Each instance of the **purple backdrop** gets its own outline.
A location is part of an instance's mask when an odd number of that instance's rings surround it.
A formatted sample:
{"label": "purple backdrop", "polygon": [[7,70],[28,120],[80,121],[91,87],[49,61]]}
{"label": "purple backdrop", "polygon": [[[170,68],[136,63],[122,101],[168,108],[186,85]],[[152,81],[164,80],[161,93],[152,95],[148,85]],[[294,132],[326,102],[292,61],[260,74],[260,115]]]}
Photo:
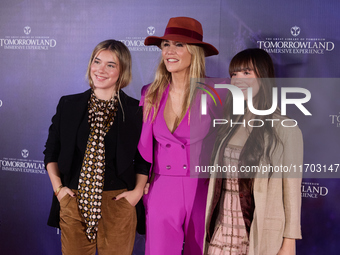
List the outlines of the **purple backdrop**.
{"label": "purple backdrop", "polygon": [[[131,50],[133,61],[133,82],[124,90],[131,96],[139,99],[141,86],[152,81],[155,69],[160,57],[160,51],[155,47],[147,47],[142,44],[147,35],[162,35],[169,18],[175,16],[189,16],[197,19],[203,24],[204,40],[216,46],[221,51],[218,56],[207,58],[207,74],[211,77],[227,77],[229,61],[237,52],[249,47],[260,47],[270,52],[275,64],[277,77],[302,78],[340,78],[340,71],[337,65],[340,47],[339,2],[335,0],[325,2],[304,0],[298,1],[263,0],[255,2],[251,0],[238,1],[228,0],[147,1],[127,0],[107,1],[2,0],[0,4],[0,156],[0,254],[18,254],[53,255],[60,254],[60,236],[58,230],[46,226],[52,193],[52,189],[43,164],[43,151],[49,125],[61,95],[82,92],[88,88],[85,75],[88,60],[95,45],[101,41],[112,38],[123,41]],[[297,242],[297,254],[338,254],[337,243],[339,239],[340,211],[338,193],[339,179],[334,178],[322,179],[309,175],[303,181],[302,240]],[[305,164],[338,164],[340,119],[340,108],[338,97],[340,90],[336,85],[319,84],[311,87],[312,99],[308,106],[314,117],[299,122],[305,141]],[[138,235],[135,254],[143,254],[143,237]]]}

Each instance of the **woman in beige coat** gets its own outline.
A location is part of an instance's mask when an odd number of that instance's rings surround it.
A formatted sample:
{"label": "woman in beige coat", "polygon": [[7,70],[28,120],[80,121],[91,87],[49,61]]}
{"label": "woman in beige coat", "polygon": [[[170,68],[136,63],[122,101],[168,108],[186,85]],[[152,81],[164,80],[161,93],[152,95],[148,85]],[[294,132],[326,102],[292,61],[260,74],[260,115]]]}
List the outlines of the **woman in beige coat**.
{"label": "woman in beige coat", "polygon": [[301,174],[298,166],[303,165],[303,145],[302,134],[295,121],[281,115],[278,107],[273,113],[263,116],[254,114],[249,110],[248,105],[252,104],[256,110],[264,110],[271,109],[273,102],[271,94],[274,83],[274,79],[261,79],[265,78],[274,78],[274,68],[271,58],[265,51],[258,49],[247,49],[237,54],[230,63],[229,71],[231,78],[231,84],[242,90],[245,101],[248,96],[247,91],[251,88],[249,95],[252,102],[245,103],[245,115],[232,115],[233,103],[232,93],[229,93],[226,101],[225,116],[229,124],[221,126],[214,148],[212,160],[213,165],[225,166],[223,174],[217,172],[211,173],[207,202],[206,217],[206,233],[205,254],[212,255],[238,254],[253,255],[274,255],[295,254],[295,239],[301,239],[300,215],[301,209]]}

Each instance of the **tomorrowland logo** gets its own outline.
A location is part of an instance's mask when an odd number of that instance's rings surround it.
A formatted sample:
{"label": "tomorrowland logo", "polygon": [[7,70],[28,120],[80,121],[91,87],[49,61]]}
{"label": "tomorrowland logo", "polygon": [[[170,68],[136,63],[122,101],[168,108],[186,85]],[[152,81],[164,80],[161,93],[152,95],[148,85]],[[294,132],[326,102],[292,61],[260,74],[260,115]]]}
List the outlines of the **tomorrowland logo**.
{"label": "tomorrowland logo", "polygon": [[[148,47],[145,46],[144,43],[145,36],[129,36],[124,39],[120,40],[119,41],[123,43],[128,47],[130,51],[161,51],[161,49],[156,46]],[[151,36],[155,34],[155,27],[151,26],[147,27],[146,31],[149,36]]]}
{"label": "tomorrowland logo", "polygon": [[50,37],[48,36],[28,36],[32,31],[30,26],[25,26],[23,29],[25,36],[21,35],[22,36],[7,36],[4,38],[0,38],[0,47],[4,47],[2,48],[6,50],[8,49],[15,50],[48,50],[55,47],[57,43],[58,42],[54,39],[50,39]]}
{"label": "tomorrowland logo", "polygon": [[23,158],[27,158],[29,155],[29,151],[27,149],[23,149],[21,152],[21,154]]}
{"label": "tomorrowland logo", "polygon": [[27,36],[28,35],[31,33],[31,28],[29,26],[25,26],[27,27],[24,27],[24,32]]}
{"label": "tomorrowland logo", "polygon": [[331,123],[332,121],[332,124],[334,124],[338,127],[340,127],[340,112],[339,115],[330,115],[328,116],[332,119]]}
{"label": "tomorrowland logo", "polygon": [[301,31],[300,27],[295,26],[290,29],[291,34],[295,37],[299,35]]}
{"label": "tomorrowland logo", "polygon": [[147,29],[147,32],[149,36],[150,36],[154,35],[155,31],[155,28],[153,26],[149,26]]}
{"label": "tomorrowland logo", "polygon": [[327,187],[323,186],[322,186],[318,183],[314,183],[302,182],[301,189],[301,196],[305,198],[318,198],[319,196],[324,197],[328,195],[329,191]]}

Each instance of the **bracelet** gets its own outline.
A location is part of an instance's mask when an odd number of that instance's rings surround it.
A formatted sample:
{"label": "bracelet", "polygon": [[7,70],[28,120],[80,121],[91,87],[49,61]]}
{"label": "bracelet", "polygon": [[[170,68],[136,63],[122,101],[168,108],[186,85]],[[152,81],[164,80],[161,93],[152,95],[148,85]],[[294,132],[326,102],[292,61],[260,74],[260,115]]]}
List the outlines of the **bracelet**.
{"label": "bracelet", "polygon": [[54,193],[55,196],[57,197],[60,191],[63,187],[63,185],[60,185],[56,190]]}

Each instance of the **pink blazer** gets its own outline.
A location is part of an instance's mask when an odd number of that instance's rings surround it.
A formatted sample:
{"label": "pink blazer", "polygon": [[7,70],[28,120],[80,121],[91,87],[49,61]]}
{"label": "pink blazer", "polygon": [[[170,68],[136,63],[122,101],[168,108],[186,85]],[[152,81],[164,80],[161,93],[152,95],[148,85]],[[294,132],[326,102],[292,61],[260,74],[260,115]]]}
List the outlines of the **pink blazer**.
{"label": "pink blazer", "polygon": [[[140,153],[145,160],[151,163],[154,172],[161,175],[182,176],[195,176],[199,174],[196,170],[198,166],[209,163],[211,150],[214,142],[214,137],[212,134],[218,129],[211,127],[213,114],[203,115],[200,114],[200,97],[197,98],[197,103],[193,104],[187,112],[185,116],[175,131],[171,133],[166,124],[164,117],[164,111],[165,105],[169,92],[169,85],[168,85],[160,102],[159,111],[154,121],[148,120],[143,122],[142,132],[138,146]],[[143,106],[146,91],[149,85],[142,87],[142,93],[140,103]],[[208,100],[208,108],[216,110],[215,105],[211,106],[213,104],[212,100]],[[222,106],[218,110],[222,112]],[[190,116],[190,125],[189,122],[189,114]]]}

